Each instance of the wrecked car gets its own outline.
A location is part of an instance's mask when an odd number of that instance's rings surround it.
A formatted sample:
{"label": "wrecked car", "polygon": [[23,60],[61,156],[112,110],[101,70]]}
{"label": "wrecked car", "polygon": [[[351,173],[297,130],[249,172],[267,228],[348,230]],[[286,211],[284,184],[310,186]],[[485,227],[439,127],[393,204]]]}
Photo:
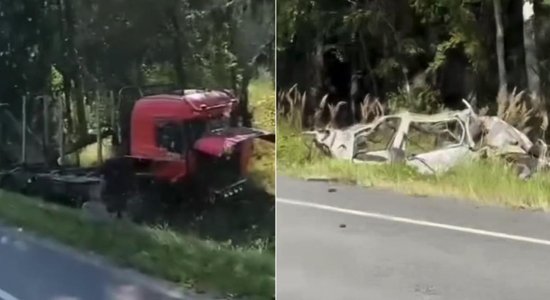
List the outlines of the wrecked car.
{"label": "wrecked car", "polygon": [[520,131],[497,117],[483,116],[476,115],[471,107],[461,111],[448,111],[430,115],[405,112],[392,115],[383,116],[368,124],[356,124],[343,129],[327,128],[304,133],[313,137],[314,144],[326,154],[332,157],[363,164],[386,163],[404,163],[414,168],[422,174],[435,174],[447,171],[458,164],[468,161],[481,154],[506,155],[513,154],[528,158],[534,152],[540,152],[535,158],[527,159],[528,163],[523,163],[523,177],[528,177],[534,172],[540,170],[542,165],[547,166],[546,151],[533,151],[537,149],[545,148],[546,144],[541,141],[534,144]]}
{"label": "wrecked car", "polygon": [[446,112],[435,115],[426,115],[407,112],[381,117],[370,124],[357,124],[344,129],[326,129],[313,132],[315,144],[326,153],[333,157],[352,161],[356,163],[398,163],[403,162],[412,166],[420,172],[431,174],[443,171],[470,157],[474,143],[467,127],[469,114],[466,110],[461,112]]}

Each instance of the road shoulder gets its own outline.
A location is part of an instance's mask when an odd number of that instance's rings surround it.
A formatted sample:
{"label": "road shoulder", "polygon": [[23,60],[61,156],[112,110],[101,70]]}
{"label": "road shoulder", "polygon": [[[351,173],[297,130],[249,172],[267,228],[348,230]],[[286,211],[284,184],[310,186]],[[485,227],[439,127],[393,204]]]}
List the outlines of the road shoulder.
{"label": "road shoulder", "polygon": [[289,178],[284,176],[277,176],[277,199],[297,200],[344,209],[366,212],[410,219],[492,231],[547,240],[550,239],[550,214],[540,211],[521,210],[495,206],[481,205],[475,203],[450,198],[434,197],[418,197],[401,194],[392,191],[319,181],[311,182]]}

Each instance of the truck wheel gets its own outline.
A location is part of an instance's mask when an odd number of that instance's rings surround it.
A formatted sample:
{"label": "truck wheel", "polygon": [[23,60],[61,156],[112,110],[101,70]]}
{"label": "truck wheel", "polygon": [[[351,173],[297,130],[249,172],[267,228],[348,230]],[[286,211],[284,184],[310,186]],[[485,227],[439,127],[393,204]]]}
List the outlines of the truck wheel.
{"label": "truck wheel", "polygon": [[143,206],[143,201],[141,196],[139,195],[134,195],[129,197],[126,201],[126,212],[128,216],[132,221],[136,222],[140,222],[143,218],[144,209]]}
{"label": "truck wheel", "polygon": [[106,206],[101,202],[95,201],[88,201],[83,203],[81,208],[83,212],[85,217],[93,221],[105,222],[108,221],[112,220],[112,216],[111,215],[107,210]]}
{"label": "truck wheel", "polygon": [[4,175],[0,177],[0,188],[6,189],[8,190],[13,187],[13,180],[11,177],[11,175]]}
{"label": "truck wheel", "polygon": [[137,223],[150,223],[154,221],[158,215],[159,209],[155,202],[153,196],[146,194],[136,194],[131,196],[127,199],[126,206],[126,211],[129,218],[133,221]]}

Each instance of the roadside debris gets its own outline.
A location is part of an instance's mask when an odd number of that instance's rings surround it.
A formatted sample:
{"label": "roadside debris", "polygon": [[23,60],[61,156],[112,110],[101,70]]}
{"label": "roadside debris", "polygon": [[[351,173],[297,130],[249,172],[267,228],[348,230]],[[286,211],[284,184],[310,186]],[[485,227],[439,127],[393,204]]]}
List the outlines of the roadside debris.
{"label": "roadside debris", "polygon": [[478,158],[502,157],[516,165],[518,169],[518,176],[523,179],[529,178],[535,173],[548,168],[547,145],[542,139],[534,143],[522,132],[498,117],[477,115],[465,99],[466,109],[459,111],[448,111],[431,115],[406,112],[378,117],[374,121],[364,124],[357,124],[339,129],[330,126],[303,133],[313,137],[313,142],[322,152],[331,157],[364,164],[384,164],[405,163],[423,174],[437,174],[445,172],[459,164]]}
{"label": "roadside debris", "polygon": [[326,182],[337,181],[336,178],[329,178],[313,177],[310,177],[305,179],[305,180],[311,182]]}

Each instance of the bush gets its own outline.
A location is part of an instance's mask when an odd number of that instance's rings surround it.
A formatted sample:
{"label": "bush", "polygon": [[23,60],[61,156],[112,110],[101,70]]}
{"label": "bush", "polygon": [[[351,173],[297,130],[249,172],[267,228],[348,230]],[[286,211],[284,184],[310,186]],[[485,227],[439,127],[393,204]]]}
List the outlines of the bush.
{"label": "bush", "polygon": [[392,92],[387,95],[390,111],[395,112],[402,110],[406,110],[417,113],[434,113],[442,109],[441,98],[439,91],[437,91],[429,87],[423,86],[419,87],[413,87],[409,94],[405,89],[401,88],[396,92]]}

